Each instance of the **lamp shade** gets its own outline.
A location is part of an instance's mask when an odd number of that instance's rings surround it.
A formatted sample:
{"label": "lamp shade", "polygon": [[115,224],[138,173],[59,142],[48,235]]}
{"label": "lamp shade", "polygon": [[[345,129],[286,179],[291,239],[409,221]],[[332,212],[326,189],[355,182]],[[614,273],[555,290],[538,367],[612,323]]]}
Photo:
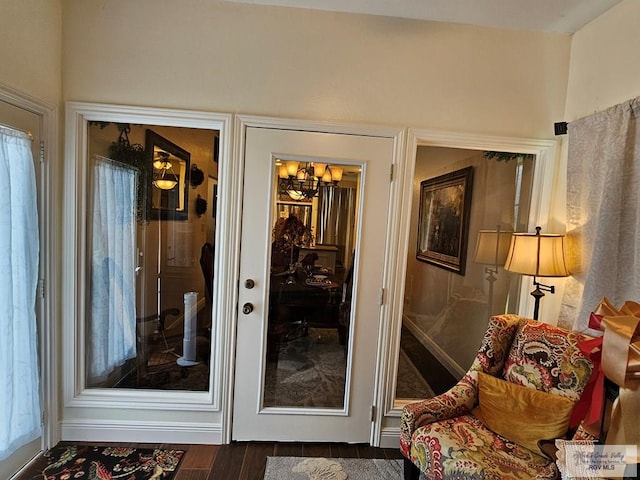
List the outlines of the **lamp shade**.
{"label": "lamp shade", "polygon": [[336,182],[336,183],[341,181],[343,176],[343,168],[335,166],[331,168],[331,171],[332,181]]}
{"label": "lamp shade", "polygon": [[554,234],[540,234],[538,229],[538,234],[516,233],[512,234],[510,247],[505,264],[505,269],[512,272],[527,275],[543,277],[563,277],[571,275],[566,266],[565,251],[565,236]]}
{"label": "lamp shade", "polygon": [[287,171],[289,177],[296,177],[298,170],[298,168],[299,162],[295,161],[286,161],[285,164]]}
{"label": "lamp shade", "polygon": [[287,190],[286,192],[292,200],[296,201],[300,201],[304,199],[305,197],[304,193],[298,190]]}
{"label": "lamp shade", "polygon": [[[160,189],[165,190],[171,190],[177,185],[178,181],[177,176],[173,172],[172,168],[172,164],[165,158],[169,157],[164,157],[163,156],[164,160],[154,162],[154,168],[159,171],[154,180],[153,181],[153,185]],[[156,167],[156,163],[160,163],[158,167]]]}
{"label": "lamp shade", "polygon": [[480,230],[478,233],[475,251],[473,259],[473,262],[488,265],[504,265],[510,246],[512,232],[499,231],[495,230]]}
{"label": "lamp shade", "polygon": [[318,178],[322,178],[327,168],[327,164],[326,163],[322,163],[314,162],[313,167],[314,165],[314,176]]}
{"label": "lamp shade", "polygon": [[178,181],[166,178],[161,178],[153,181],[153,184],[158,188],[164,190],[170,190],[174,188]]}

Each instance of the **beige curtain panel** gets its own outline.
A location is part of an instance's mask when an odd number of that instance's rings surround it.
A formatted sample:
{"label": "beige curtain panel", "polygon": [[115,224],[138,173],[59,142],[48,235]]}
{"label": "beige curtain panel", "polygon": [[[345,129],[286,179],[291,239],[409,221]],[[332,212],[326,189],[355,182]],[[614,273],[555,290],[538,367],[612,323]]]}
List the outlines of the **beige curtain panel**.
{"label": "beige curtain panel", "polygon": [[589,315],[597,306],[603,297],[607,297],[615,304],[621,304],[628,300],[637,299],[640,288],[640,217],[637,210],[640,205],[640,127],[638,121],[640,114],[640,97],[570,123],[568,135],[567,200],[567,233],[569,238],[574,240],[579,258],[574,259],[579,268],[567,282],[559,324],[580,331],[587,330]]}

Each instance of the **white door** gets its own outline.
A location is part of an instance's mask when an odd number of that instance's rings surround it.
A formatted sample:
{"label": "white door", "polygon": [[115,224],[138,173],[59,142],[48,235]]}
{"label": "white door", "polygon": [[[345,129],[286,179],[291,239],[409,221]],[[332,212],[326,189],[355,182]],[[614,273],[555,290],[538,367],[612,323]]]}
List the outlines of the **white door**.
{"label": "white door", "polygon": [[[371,428],[386,228],[389,206],[390,170],[393,159],[394,139],[381,137],[248,127],[246,131],[240,277],[232,438],[238,440],[370,442]],[[313,165],[316,173],[328,163],[334,175],[344,172],[341,180],[319,188],[317,196],[298,200],[307,187],[300,187],[297,178],[280,179],[277,172],[298,161],[298,172]],[[280,232],[291,214],[304,219],[313,234],[313,241],[300,235],[298,243]],[[284,249],[281,238],[288,238],[290,246]]]}
{"label": "white door", "polygon": [[[34,160],[39,158],[39,149],[41,137],[41,117],[38,115],[0,100],[0,125],[14,128],[21,131],[30,133],[33,139],[32,144],[32,152]],[[8,478],[39,453],[42,448],[42,438],[40,437],[22,446],[6,459],[0,461],[0,478]],[[37,159],[34,163],[38,191],[40,191],[40,165]],[[41,310],[41,305],[34,305],[37,314],[38,326],[38,331],[42,334],[41,322],[42,317],[39,313]],[[41,334],[39,344],[42,349],[42,336]],[[43,246],[41,240],[40,251],[43,252]],[[41,301],[38,297],[36,302],[40,303]],[[42,232],[42,222],[40,222],[40,227]]]}

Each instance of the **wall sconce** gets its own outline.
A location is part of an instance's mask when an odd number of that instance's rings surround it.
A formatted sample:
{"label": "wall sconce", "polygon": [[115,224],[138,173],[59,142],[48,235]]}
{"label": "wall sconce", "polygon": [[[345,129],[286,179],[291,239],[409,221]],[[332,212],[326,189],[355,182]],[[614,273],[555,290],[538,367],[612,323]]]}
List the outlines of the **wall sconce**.
{"label": "wall sconce", "polygon": [[195,201],[195,211],[199,218],[200,217],[205,213],[206,213],[208,203],[206,199],[202,198],[198,193],[196,200]]}
{"label": "wall sconce", "polygon": [[158,150],[156,159],[154,159],[153,166],[158,173],[154,173],[153,185],[162,190],[170,190],[174,188],[178,182],[178,177],[173,171],[171,162],[169,160],[170,153]]}
{"label": "wall sconce", "polygon": [[297,161],[286,161],[278,164],[278,189],[280,194],[286,194],[293,200],[297,201],[314,198],[318,194],[320,187],[337,187],[343,176],[343,168],[336,166],[332,166],[325,163],[313,162],[302,163]]}
{"label": "wall sconce", "polygon": [[555,287],[543,284],[537,281],[536,277],[565,277],[570,275],[566,265],[565,248],[565,236],[554,234],[541,234],[541,227],[537,226],[535,234],[519,233],[512,234],[510,249],[505,264],[505,269],[512,272],[533,276],[533,281],[535,288],[531,293],[535,300],[534,315],[534,320],[538,320],[540,299],[545,295],[544,291],[555,294]]}
{"label": "wall sconce", "polygon": [[512,231],[501,231],[499,224],[495,230],[480,230],[478,233],[473,262],[485,265],[484,272],[487,276],[485,278],[489,282],[488,303],[488,310],[489,316],[493,315],[492,307],[493,301],[493,292],[494,284],[497,279],[498,267],[504,265],[510,246]]}
{"label": "wall sconce", "polygon": [[191,188],[196,188],[202,184],[205,176],[203,171],[194,163],[191,167],[189,177]]}

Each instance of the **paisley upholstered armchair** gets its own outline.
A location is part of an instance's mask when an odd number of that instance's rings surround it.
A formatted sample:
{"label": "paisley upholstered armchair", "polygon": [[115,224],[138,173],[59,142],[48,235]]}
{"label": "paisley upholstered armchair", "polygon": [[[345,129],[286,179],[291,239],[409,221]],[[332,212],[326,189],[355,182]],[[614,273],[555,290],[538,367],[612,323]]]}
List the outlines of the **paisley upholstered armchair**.
{"label": "paisley upholstered armchair", "polygon": [[578,343],[587,338],[580,334],[514,315],[492,316],[475,360],[467,373],[453,388],[441,395],[405,406],[402,414],[400,440],[401,451],[405,457],[405,479],[418,479],[420,472],[428,479],[478,478],[501,479],[557,478],[556,464],[539,449],[538,440],[565,438],[571,425],[573,431],[581,419],[575,415],[580,409],[574,409],[591,377],[593,366],[591,360],[580,351]]}

